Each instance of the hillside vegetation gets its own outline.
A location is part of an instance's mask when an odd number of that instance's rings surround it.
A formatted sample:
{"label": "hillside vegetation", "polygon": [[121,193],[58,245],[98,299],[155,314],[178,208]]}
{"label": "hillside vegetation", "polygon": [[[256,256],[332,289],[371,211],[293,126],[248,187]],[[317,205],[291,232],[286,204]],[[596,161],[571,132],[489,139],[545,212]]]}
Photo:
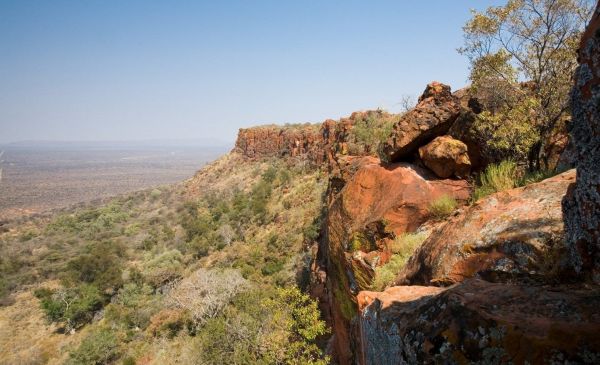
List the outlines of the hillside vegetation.
{"label": "hillside vegetation", "polygon": [[315,340],[328,331],[320,319],[316,303],[300,290],[308,284],[309,247],[317,236],[322,196],[326,182],[317,169],[304,170],[280,160],[247,163],[233,153],[218,160],[186,183],[144,191],[120,197],[100,206],[92,206],[9,226],[0,236],[2,305],[0,309],[0,346],[3,350],[2,364],[34,364],[51,363],[85,364],[122,363],[126,364],[223,363],[325,363],[325,359]]}

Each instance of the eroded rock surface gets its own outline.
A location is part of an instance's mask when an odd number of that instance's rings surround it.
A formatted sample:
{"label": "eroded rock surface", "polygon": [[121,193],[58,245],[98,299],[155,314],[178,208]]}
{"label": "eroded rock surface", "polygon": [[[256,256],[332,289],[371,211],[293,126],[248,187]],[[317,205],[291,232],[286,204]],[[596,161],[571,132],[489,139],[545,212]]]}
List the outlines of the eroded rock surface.
{"label": "eroded rock surface", "polygon": [[354,355],[351,341],[356,340],[352,335],[350,329],[351,320],[357,314],[355,295],[361,290],[368,288],[372,280],[374,268],[388,260],[390,255],[388,244],[393,235],[413,231],[428,218],[428,206],[435,199],[445,195],[453,196],[460,201],[469,198],[470,188],[465,180],[439,180],[426,171],[405,163],[382,166],[379,160],[373,157],[351,158],[344,169],[345,182],[342,189],[334,197],[329,207],[325,227],[325,246],[321,250],[328,254],[326,267],[328,284],[329,300],[332,311],[336,351],[340,364],[352,363]]}
{"label": "eroded rock surface", "polygon": [[571,265],[582,276],[591,278],[595,283],[600,283],[600,2],[592,19],[583,37],[579,51],[579,67],[575,76],[575,84],[572,94],[572,112],[571,135],[577,161],[577,181],[570,190],[563,203],[566,237],[571,255]]}
{"label": "eroded rock surface", "polygon": [[262,126],[239,130],[234,150],[244,156],[249,158],[268,157],[282,157],[286,156],[297,157],[303,157],[317,164],[321,164],[324,159],[323,143],[318,125],[307,125],[285,127],[279,126]]}
{"label": "eroded rock surface", "polygon": [[471,165],[466,144],[449,136],[441,136],[436,138],[426,145],[419,148],[419,156],[425,165],[430,169],[438,176],[442,178],[448,178],[452,176],[461,177],[465,177],[470,173]]}
{"label": "eroded rock surface", "polygon": [[392,162],[399,161],[410,156],[421,146],[438,136],[444,135],[449,129],[460,114],[461,106],[459,98],[451,94],[450,86],[442,84],[438,82],[431,82],[419,99],[417,106],[406,113],[400,118],[399,122],[394,125],[391,135],[383,145],[382,150],[387,159]]}
{"label": "eroded rock surface", "polygon": [[597,309],[600,305],[600,290],[569,286],[535,286],[492,283],[477,279],[470,279],[447,289],[433,287],[411,286],[392,287],[383,292],[362,292],[358,295],[361,312],[358,331],[361,341],[360,363],[365,364],[527,364],[595,364],[600,362],[600,313]]}
{"label": "eroded rock surface", "polygon": [[519,188],[497,193],[484,198],[448,220],[446,224],[432,234],[409,261],[399,276],[398,283],[405,285],[450,285],[474,276],[482,277],[490,281],[511,282],[526,280],[543,282],[556,280],[560,266],[564,264],[565,255],[562,242],[563,228],[561,210],[561,200],[565,194],[569,185],[575,181],[575,171],[571,170],[538,183]]}

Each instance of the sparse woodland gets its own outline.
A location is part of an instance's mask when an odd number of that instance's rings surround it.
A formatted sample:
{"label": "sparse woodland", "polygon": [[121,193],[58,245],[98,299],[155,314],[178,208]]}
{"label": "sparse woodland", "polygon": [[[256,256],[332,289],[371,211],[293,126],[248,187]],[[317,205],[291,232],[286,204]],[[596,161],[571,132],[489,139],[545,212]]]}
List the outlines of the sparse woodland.
{"label": "sparse woodland", "polygon": [[0,364],[219,364],[574,363],[600,362],[599,284],[582,252],[595,255],[592,229],[586,235],[588,250],[566,241],[561,209],[570,202],[581,152],[575,153],[568,134],[572,116],[571,91],[579,41],[592,14],[593,2],[574,0],[510,0],[504,5],[474,12],[464,28],[464,45],[459,51],[470,60],[470,87],[454,91],[440,82],[430,82],[416,104],[405,98],[406,110],[396,115],[380,110],[353,113],[350,117],[317,125],[266,126],[240,130],[235,149],[199,171],[193,178],[178,184],[149,189],[54,214],[7,222],[0,227]]}

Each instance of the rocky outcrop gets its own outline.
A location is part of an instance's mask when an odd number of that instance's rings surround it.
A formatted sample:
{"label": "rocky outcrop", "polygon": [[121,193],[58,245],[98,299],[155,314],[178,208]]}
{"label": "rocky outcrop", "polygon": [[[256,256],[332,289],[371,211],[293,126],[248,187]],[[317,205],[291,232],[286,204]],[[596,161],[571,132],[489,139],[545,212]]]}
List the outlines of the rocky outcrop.
{"label": "rocky outcrop", "polygon": [[439,177],[444,178],[448,178],[452,176],[461,177],[466,177],[470,174],[471,165],[468,153],[467,147],[464,143],[449,136],[436,137],[436,138],[426,145],[419,148],[419,156],[423,163]]}
{"label": "rocky outcrop", "polygon": [[419,147],[427,143],[436,137],[446,133],[460,114],[461,106],[459,98],[453,95],[449,86],[436,82],[432,82],[427,87],[419,99],[417,106],[404,114],[398,122],[394,126],[391,134],[387,140],[383,143],[382,151],[387,160],[391,162],[396,162],[411,156]]}
{"label": "rocky outcrop", "polygon": [[600,338],[597,333],[600,326],[600,290],[581,287],[515,285],[500,283],[491,283],[477,279],[470,279],[447,289],[433,287],[411,286],[392,287],[383,292],[361,292],[358,297],[361,313],[358,329],[360,341],[360,363],[384,365],[391,364],[552,364],[592,364],[600,362]]}
{"label": "rocky outcrop", "polygon": [[581,41],[578,58],[579,64],[575,77],[575,85],[572,92],[572,111],[571,134],[577,161],[577,182],[570,189],[563,202],[563,208],[565,220],[566,240],[571,256],[571,264],[577,273],[600,284],[600,3]]}
{"label": "rocky outcrop", "polygon": [[239,130],[234,150],[246,157],[251,158],[274,157],[300,157],[305,158],[313,163],[320,164],[324,161],[325,153],[323,147],[323,142],[318,125],[305,124],[296,126],[262,126]]}
{"label": "rocky outcrop", "polygon": [[575,181],[575,171],[572,170],[535,184],[494,194],[484,198],[455,216],[448,219],[447,223],[431,235],[409,261],[404,269],[400,274],[397,283],[404,285],[450,285],[475,276],[484,278],[489,281],[502,282],[532,281],[541,282],[555,281],[565,258],[562,241],[563,227],[561,213],[561,199],[565,194],[569,185]]}
{"label": "rocky outcrop", "polygon": [[348,159],[341,175],[345,177],[343,187],[333,198],[329,207],[325,225],[324,246],[319,250],[326,253],[325,263],[330,306],[333,318],[336,351],[339,362],[344,364],[351,363],[354,356],[350,323],[357,313],[355,296],[360,291],[368,288],[372,280],[375,267],[386,262],[390,256],[389,244],[394,235],[412,231],[428,219],[428,205],[435,199],[445,195],[453,196],[460,201],[468,199],[470,191],[469,186],[464,180],[438,180],[430,173],[425,170],[406,163],[393,164],[383,167],[377,158],[370,157]]}
{"label": "rocky outcrop", "polygon": [[491,156],[487,156],[485,152],[486,148],[485,147],[486,141],[475,131],[474,124],[476,122],[477,114],[473,109],[463,107],[458,117],[449,130],[448,135],[463,142],[467,147],[467,151],[471,165],[472,170],[482,170],[492,160]]}

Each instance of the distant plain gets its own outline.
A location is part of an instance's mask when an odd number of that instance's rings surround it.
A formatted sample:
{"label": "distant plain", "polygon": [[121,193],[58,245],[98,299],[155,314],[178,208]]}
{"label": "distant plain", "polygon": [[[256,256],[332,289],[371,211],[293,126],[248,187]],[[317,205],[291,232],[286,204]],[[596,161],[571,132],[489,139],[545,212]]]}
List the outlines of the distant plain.
{"label": "distant plain", "polygon": [[0,146],[0,221],[16,218],[124,193],[151,187],[178,182],[190,177],[205,164],[217,158],[230,148],[225,145],[205,146],[190,144],[162,143],[126,143],[25,143]]}

